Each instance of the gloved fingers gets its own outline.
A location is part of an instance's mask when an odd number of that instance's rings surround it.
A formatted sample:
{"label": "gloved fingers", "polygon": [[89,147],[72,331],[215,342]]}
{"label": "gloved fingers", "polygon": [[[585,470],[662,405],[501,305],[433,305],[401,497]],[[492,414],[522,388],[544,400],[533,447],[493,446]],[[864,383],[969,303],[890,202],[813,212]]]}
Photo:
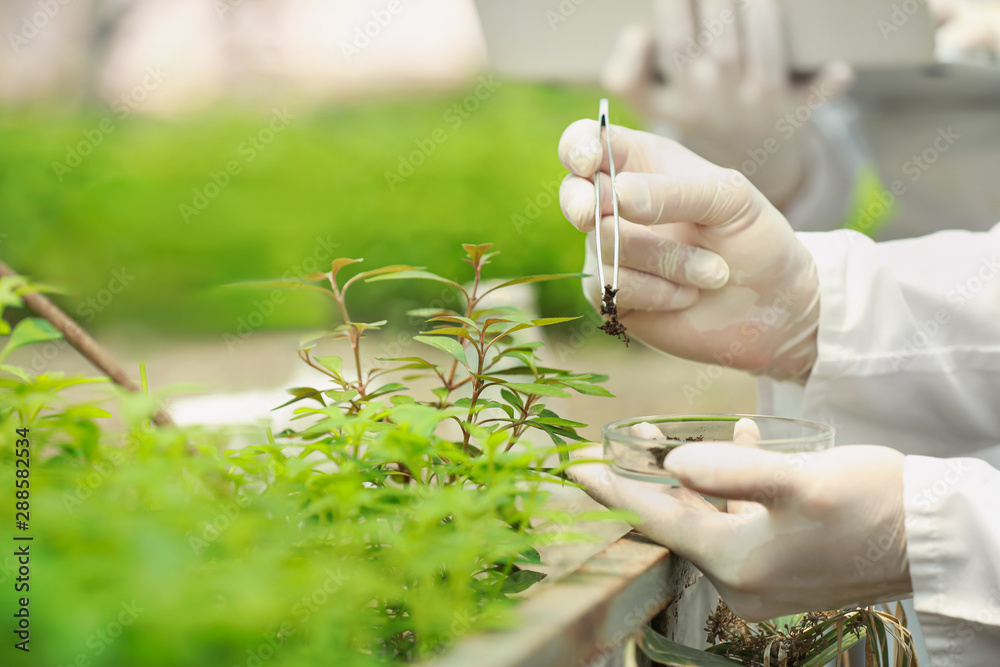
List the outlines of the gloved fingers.
{"label": "gloved fingers", "polygon": [[712,166],[700,172],[674,175],[646,174],[630,172],[618,174],[615,185],[618,194],[620,215],[634,222],[647,225],[681,222],[687,222],[710,226],[718,226],[739,220],[751,221],[758,216],[765,199],[740,172]]}
{"label": "gloved fingers", "polygon": [[995,2],[963,5],[957,13],[946,21],[935,33],[938,54],[946,58],[960,58],[963,52],[979,50],[994,54],[1000,53],[1000,9]]}
{"label": "gloved fingers", "polygon": [[[577,176],[571,173],[566,176],[560,186],[559,198],[561,211],[568,221],[581,231],[587,232],[595,229],[595,187],[592,178]],[[601,171],[601,185],[602,215],[611,215],[613,211],[612,191],[610,176]]]}
{"label": "gloved fingers", "polygon": [[575,175],[587,178],[591,177],[600,167],[603,159],[604,151],[604,146],[600,139],[598,121],[590,119],[581,119],[570,124],[560,137],[558,148],[558,154],[560,161],[565,168]]}
{"label": "gloved fingers", "polygon": [[[709,250],[676,241],[659,234],[649,227],[622,220],[620,224],[621,254],[620,259],[621,265],[682,285],[688,285],[702,289],[717,289],[723,287],[728,281],[730,273],[728,264],[717,254]],[[602,218],[601,232],[602,248],[605,252],[614,251],[614,230],[613,217]],[[588,236],[588,243],[595,242],[594,236]],[[605,263],[610,263],[614,260],[604,256]]]}
{"label": "gloved fingers", "polygon": [[855,79],[855,73],[850,64],[845,61],[833,61],[823,65],[814,77],[805,85],[799,87],[797,96],[799,104],[814,108],[825,100],[833,100],[841,96],[848,91]]}
{"label": "gloved fingers", "polygon": [[641,422],[630,427],[630,435],[634,437],[657,441],[665,441],[666,438],[659,428],[652,424],[647,422]]}
{"label": "gloved fingers", "polygon": [[[617,172],[628,172],[659,173],[671,166],[683,169],[692,161],[709,164],[675,141],[649,133],[612,124],[609,128],[613,155]],[[559,159],[565,168],[574,174],[588,179],[599,169],[607,174],[611,171],[604,140],[598,141],[599,125],[597,120],[581,119],[570,124],[561,136],[558,148]]]}
{"label": "gloved fingers", "polygon": [[778,94],[790,86],[789,72],[781,27],[782,23],[781,11],[777,0],[753,0],[745,4],[743,11],[746,81],[752,86],[751,93],[763,97]]}
{"label": "gloved fingers", "polygon": [[609,58],[601,72],[601,84],[611,93],[625,99],[635,106],[642,107],[645,95],[654,81],[654,65],[653,61],[655,50],[652,33],[647,27],[639,25],[631,25],[623,29]]}
{"label": "gloved fingers", "polygon": [[705,55],[711,62],[718,78],[730,81],[738,79],[742,73],[742,62],[737,15],[732,0],[701,0],[698,2],[699,22],[698,39],[707,40]]}
{"label": "gloved fingers", "polygon": [[938,26],[945,24],[956,17],[959,12],[959,6],[962,0],[929,0],[927,4],[935,21]]}
{"label": "gloved fingers", "polygon": [[[664,495],[668,487],[660,484],[640,482],[623,478],[615,474],[607,464],[603,463],[582,463],[569,466],[566,470],[569,478],[584,488],[589,496],[599,503],[610,508],[623,508],[641,496],[653,496],[654,502]],[[575,451],[572,456],[573,460],[582,459],[601,459],[603,454],[599,445]]]}
{"label": "gloved fingers", "polygon": [[682,53],[692,44],[695,37],[695,16],[691,0],[654,0],[653,9],[655,38],[658,46],[657,52],[659,69],[671,84],[682,83],[684,75],[683,68],[684,59],[675,56]]}
{"label": "gloved fingers", "polygon": [[741,418],[734,426],[733,441],[736,443],[752,446],[761,441],[761,434],[758,426],[755,421],[749,418]]}
{"label": "gloved fingers", "polygon": [[[746,418],[742,418],[734,424],[733,442],[739,446],[752,447],[756,447],[761,439],[761,435],[758,425],[752,419]],[[729,514],[745,514],[759,510],[760,506],[756,503],[737,500],[729,500],[727,504],[727,510]]]}
{"label": "gloved fingers", "polygon": [[783,455],[754,448],[725,444],[708,443],[704,444],[688,444],[671,451],[664,461],[664,468],[686,487],[708,495],[729,500],[746,500],[760,503],[769,507],[778,504],[794,490],[798,475],[789,458]]}
{"label": "gloved fingers", "polygon": [[627,479],[614,474],[606,464],[582,464],[568,468],[567,473],[573,481],[581,485],[589,496],[601,505],[613,509],[625,510],[637,515],[638,520],[633,523],[634,527],[648,537],[682,554],[701,551],[696,545],[704,540],[698,529],[703,522],[712,525],[712,534],[718,534],[728,523],[712,505],[698,494],[687,489]]}
{"label": "gloved fingers", "polygon": [[[633,310],[650,311],[671,311],[689,308],[698,301],[700,294],[697,288],[672,282],[651,274],[620,266],[617,299],[620,317]],[[588,276],[583,279],[583,286],[586,297],[595,308],[600,307],[603,288],[600,284],[594,242],[589,237],[584,272]],[[612,245],[607,245],[604,270],[606,282],[611,282],[613,273]]]}

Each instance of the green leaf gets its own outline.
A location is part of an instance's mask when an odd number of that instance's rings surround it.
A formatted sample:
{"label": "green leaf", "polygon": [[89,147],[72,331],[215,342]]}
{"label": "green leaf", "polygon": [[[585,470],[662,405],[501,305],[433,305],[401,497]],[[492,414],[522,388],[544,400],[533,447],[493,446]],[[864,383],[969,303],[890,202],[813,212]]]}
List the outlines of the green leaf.
{"label": "green leaf", "polygon": [[0,354],[0,362],[4,361],[14,350],[31,344],[61,339],[62,335],[53,325],[46,320],[38,318],[27,318],[18,323]]}
{"label": "green leaf", "polygon": [[509,595],[519,593],[545,578],[545,574],[528,570],[517,570],[508,576],[502,587],[502,592]]}
{"label": "green leaf", "polygon": [[542,562],[541,556],[537,550],[531,547],[530,547],[520,553],[517,562],[527,563],[540,565]]}
{"label": "green leaf", "polygon": [[541,417],[531,420],[535,423],[572,428],[581,428],[586,426],[586,424],[577,422],[555,417]]}
{"label": "green leaf", "polygon": [[395,406],[404,405],[411,405],[416,403],[414,397],[407,395],[398,395],[390,397],[390,403]]}
{"label": "green leaf", "polygon": [[342,373],[343,363],[343,358],[336,356],[322,356],[318,357],[314,357],[314,360],[319,363],[325,368],[335,375],[338,379],[343,379]]}
{"label": "green leaf", "polygon": [[608,397],[615,397],[612,393],[605,388],[588,382],[578,381],[560,381],[560,383],[582,394],[595,396]]}
{"label": "green leaf", "polygon": [[547,274],[532,276],[527,276],[511,280],[492,288],[479,297],[481,297],[494,291],[508,287],[521,284],[541,282],[570,278],[582,278],[586,274],[578,273],[572,274]]}
{"label": "green leaf", "polygon": [[24,382],[30,382],[31,378],[30,374],[18,367],[12,366],[13,365],[0,364],[0,370],[8,373],[17,377]]}
{"label": "green leaf", "polygon": [[445,321],[459,324],[463,324],[472,329],[478,331],[479,327],[475,321],[467,317],[456,315],[436,315],[436,316],[428,318],[428,321]]}
{"label": "green leaf", "polygon": [[65,414],[77,418],[111,418],[112,414],[106,410],[93,406],[75,406],[67,409]]}
{"label": "green leaf", "polygon": [[311,399],[315,400],[325,407],[327,407],[322,397],[322,393],[315,389],[306,387],[290,388],[285,392],[294,396],[294,398],[272,409],[273,411],[305,399]]}
{"label": "green leaf", "polygon": [[864,628],[861,628],[858,637],[852,632],[845,632],[843,636],[843,640],[839,651],[836,642],[836,633],[833,632],[832,643],[810,657],[801,663],[801,667],[822,667],[833,661],[838,655],[845,652],[861,641],[866,637],[866,632]]}
{"label": "green leaf", "polygon": [[404,271],[376,276],[367,279],[365,282],[374,282],[388,280],[420,279],[425,280],[429,280],[446,284],[456,288],[465,293],[464,288],[456,282],[426,271],[417,270],[411,271]]}
{"label": "green leaf", "polygon": [[343,324],[336,327],[332,332],[338,332],[347,331],[351,329],[354,329],[360,333],[370,329],[373,330],[377,330],[389,322],[386,320],[381,320],[381,321],[370,323],[352,322],[349,324]]}
{"label": "green leaf", "polygon": [[[478,265],[482,259],[482,264],[486,264],[487,257],[484,257],[489,250],[493,247],[493,243],[488,243],[484,244],[462,244],[463,249],[465,250],[469,257],[468,261],[474,266]],[[493,252],[490,256],[497,254]]]}
{"label": "green leaf", "polygon": [[443,327],[441,328],[420,332],[421,335],[433,335],[456,336],[464,338],[472,342],[477,342],[469,333],[465,328],[453,327]]}
{"label": "green leaf", "polygon": [[331,279],[331,282],[335,282],[339,270],[351,264],[363,262],[363,258],[354,259],[348,258],[337,258],[332,261],[331,269],[328,275]]}
{"label": "green leaf", "polygon": [[505,386],[521,393],[540,396],[555,397],[561,397],[559,398],[570,397],[569,393],[554,385],[548,384],[526,383],[507,383]]}
{"label": "green leaf", "polygon": [[522,330],[567,322],[580,319],[581,315],[576,317],[550,318],[544,318],[532,320],[530,324],[519,324],[497,335],[491,340],[490,345],[505,337]]}
{"label": "green leaf", "polygon": [[673,642],[655,632],[650,626],[645,625],[637,643],[638,648],[648,657],[657,662],[667,664],[673,667],[730,667],[742,665],[742,663]]}
{"label": "green leaf", "polygon": [[423,336],[417,335],[412,339],[444,351],[467,367],[467,362],[464,350],[459,342],[454,339],[441,336]]}
{"label": "green leaf", "polygon": [[423,267],[416,267],[408,265],[391,265],[376,269],[359,273],[350,278],[344,285],[344,291],[351,284],[359,280],[364,280],[376,276],[409,271],[421,270]]}
{"label": "green leaf", "polygon": [[352,388],[345,390],[329,390],[323,393],[324,395],[338,403],[342,403],[350,401],[358,395],[358,391]]}
{"label": "green leaf", "polygon": [[436,365],[422,358],[418,357],[383,358],[380,357],[376,359],[379,361],[406,362],[409,363],[401,368],[417,367],[432,369],[437,368]]}
{"label": "green leaf", "polygon": [[408,388],[400,383],[390,383],[377,388],[375,391],[365,396],[366,398],[371,399],[391,393],[407,390]]}
{"label": "green leaf", "polygon": [[523,408],[523,403],[520,397],[512,392],[506,389],[502,388],[500,393],[501,393],[502,398],[512,405],[517,407],[519,409]]}

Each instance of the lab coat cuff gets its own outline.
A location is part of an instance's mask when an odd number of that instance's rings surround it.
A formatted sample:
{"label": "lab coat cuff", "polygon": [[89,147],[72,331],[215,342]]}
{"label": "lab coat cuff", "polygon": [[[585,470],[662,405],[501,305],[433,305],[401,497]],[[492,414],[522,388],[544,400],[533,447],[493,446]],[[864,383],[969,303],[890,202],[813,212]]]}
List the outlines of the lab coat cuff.
{"label": "lab coat cuff", "polygon": [[965,458],[944,459],[909,455],[904,463],[904,505],[907,552],[916,610],[933,665],[953,666],[976,664],[975,655],[996,649],[996,626],[1000,625],[1000,568],[996,556],[1000,541],[992,515],[995,511],[984,495],[993,495],[1000,489],[1000,473],[982,461]]}

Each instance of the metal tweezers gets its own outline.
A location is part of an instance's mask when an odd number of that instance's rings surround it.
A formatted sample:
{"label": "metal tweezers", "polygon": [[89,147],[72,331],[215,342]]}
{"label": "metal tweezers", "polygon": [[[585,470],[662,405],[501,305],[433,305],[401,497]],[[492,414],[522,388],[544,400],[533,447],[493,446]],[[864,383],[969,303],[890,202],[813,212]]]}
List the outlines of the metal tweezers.
{"label": "metal tweezers", "polygon": [[[603,131],[609,161],[614,224],[614,245],[613,274],[610,286],[613,294],[612,303],[616,304],[618,284],[620,248],[620,226],[618,197],[615,188],[616,171],[611,146],[609,120],[609,103],[607,99],[601,99],[599,105],[599,138]],[[594,177],[596,203],[595,207],[595,222],[598,272],[603,298],[607,283],[605,277],[602,249],[601,232],[602,213],[601,200],[601,172],[600,167]]]}

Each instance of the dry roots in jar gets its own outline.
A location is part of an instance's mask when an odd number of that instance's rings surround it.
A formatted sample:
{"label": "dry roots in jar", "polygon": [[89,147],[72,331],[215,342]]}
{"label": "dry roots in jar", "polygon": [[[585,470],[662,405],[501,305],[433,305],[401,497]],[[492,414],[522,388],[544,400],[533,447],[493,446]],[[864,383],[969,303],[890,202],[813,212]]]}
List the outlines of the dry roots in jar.
{"label": "dry roots in jar", "polygon": [[626,333],[626,328],[618,319],[618,309],[614,299],[619,290],[612,289],[611,285],[605,285],[602,300],[601,314],[608,317],[607,321],[599,328],[609,335],[624,340],[626,347],[629,345],[630,339]]}

